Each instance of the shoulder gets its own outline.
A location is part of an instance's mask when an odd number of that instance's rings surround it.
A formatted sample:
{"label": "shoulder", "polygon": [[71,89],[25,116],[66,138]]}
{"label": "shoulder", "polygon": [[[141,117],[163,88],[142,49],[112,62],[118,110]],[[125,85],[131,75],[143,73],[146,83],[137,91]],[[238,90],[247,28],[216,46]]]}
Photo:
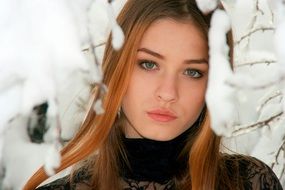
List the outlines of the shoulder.
{"label": "shoulder", "polygon": [[256,158],[250,156],[240,155],[232,155],[225,154],[223,157],[227,168],[230,174],[231,173],[233,169],[234,171],[243,182],[243,185],[246,190],[252,190],[250,189],[259,190],[281,190],[283,189],[277,177],[270,167],[268,166],[263,162]]}
{"label": "shoulder", "polygon": [[86,171],[81,169],[82,170],[75,171],[73,174],[73,178],[71,179],[70,175],[60,178],[45,185],[39,187],[35,190],[80,190],[91,190],[92,188],[92,186],[90,180],[90,175],[88,175]]}

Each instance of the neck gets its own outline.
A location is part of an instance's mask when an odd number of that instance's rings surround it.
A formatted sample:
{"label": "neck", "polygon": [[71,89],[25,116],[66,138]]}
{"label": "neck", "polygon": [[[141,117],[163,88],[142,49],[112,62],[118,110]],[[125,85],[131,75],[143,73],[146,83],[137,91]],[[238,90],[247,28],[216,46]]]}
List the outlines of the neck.
{"label": "neck", "polygon": [[193,126],[186,131],[177,137],[171,140],[167,141],[158,141],[149,139],[141,138],[134,139],[134,138],[123,138],[123,144],[125,147],[128,163],[122,161],[121,167],[120,169],[122,177],[139,181],[153,181],[157,182],[162,183],[175,177],[180,175],[186,171],[188,167],[187,160],[188,162],[188,152],[185,153],[185,155],[180,155],[187,142],[189,136],[193,131],[197,127]]}

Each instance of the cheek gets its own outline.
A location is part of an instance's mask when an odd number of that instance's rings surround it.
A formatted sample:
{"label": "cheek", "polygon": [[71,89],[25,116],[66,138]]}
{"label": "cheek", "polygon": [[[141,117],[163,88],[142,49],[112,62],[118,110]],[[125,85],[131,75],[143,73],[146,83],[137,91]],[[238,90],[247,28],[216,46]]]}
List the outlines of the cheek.
{"label": "cheek", "polygon": [[153,88],[155,84],[155,79],[153,75],[149,75],[143,71],[142,71],[138,68],[134,68],[134,70],[128,86],[126,93],[126,97],[128,97],[131,99],[136,100],[149,97],[153,91]]}
{"label": "cheek", "polygon": [[123,99],[122,105],[124,110],[131,113],[137,111],[138,107],[142,108],[144,106],[144,102],[151,96],[152,88],[151,84],[153,84],[148,77],[145,77],[138,72],[135,72],[135,70],[131,78],[125,95]]}
{"label": "cheek", "polygon": [[[205,102],[206,82],[203,82],[199,83],[191,85],[191,88],[186,88],[182,89],[180,93],[181,95],[181,100],[180,104],[182,107],[184,115],[186,120],[188,120],[192,118],[196,118],[200,113],[205,103]],[[184,89],[189,89],[187,90]]]}
{"label": "cheek", "polygon": [[194,99],[195,101],[204,100],[207,86],[207,79],[206,77],[196,81],[195,80],[188,82],[190,81],[184,81],[179,84],[181,84],[179,87],[179,93],[182,98],[186,101],[188,100],[190,103]]}

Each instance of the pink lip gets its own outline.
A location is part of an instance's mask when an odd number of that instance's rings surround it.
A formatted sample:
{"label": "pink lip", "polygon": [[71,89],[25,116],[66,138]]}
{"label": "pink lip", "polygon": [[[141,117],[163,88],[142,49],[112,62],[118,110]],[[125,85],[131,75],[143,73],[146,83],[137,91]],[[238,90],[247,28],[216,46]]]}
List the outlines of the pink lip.
{"label": "pink lip", "polygon": [[163,122],[169,122],[174,120],[178,118],[177,117],[175,114],[168,110],[156,109],[157,110],[148,111],[147,114],[150,118],[156,121]]}

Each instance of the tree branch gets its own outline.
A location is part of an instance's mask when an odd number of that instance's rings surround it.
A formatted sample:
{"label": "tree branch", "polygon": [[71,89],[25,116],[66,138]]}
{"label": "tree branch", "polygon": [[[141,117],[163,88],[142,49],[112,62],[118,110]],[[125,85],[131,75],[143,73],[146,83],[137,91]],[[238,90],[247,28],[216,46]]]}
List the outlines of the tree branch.
{"label": "tree branch", "polygon": [[[279,180],[281,180],[285,173],[285,166],[283,166],[281,173],[279,177]],[[285,157],[285,156],[284,155],[284,157]]]}
{"label": "tree branch", "polygon": [[252,23],[250,27],[250,28],[254,28],[256,24],[258,13],[261,13],[259,14],[264,15],[264,13],[260,8],[259,4],[259,0],[255,0],[255,8],[256,14],[255,12],[254,16],[252,20]]}
{"label": "tree branch", "polygon": [[283,136],[282,141],[283,141],[280,147],[279,148],[276,153],[274,162],[271,164],[271,168],[274,169],[272,168],[276,165],[274,164],[279,164],[278,159],[279,155],[280,157],[281,152],[285,150],[285,139]]}
{"label": "tree branch", "polygon": [[277,84],[285,81],[285,76],[283,75],[278,79],[274,81],[271,81],[267,83],[263,84],[251,85],[247,85],[243,83],[244,84],[240,85],[231,81],[225,81],[225,85],[226,84],[233,88],[240,89],[244,89],[259,90],[267,88]]}
{"label": "tree branch", "polygon": [[279,113],[270,117],[269,118],[262,121],[260,121],[244,127],[245,126],[237,126],[235,127],[239,129],[237,129],[232,133],[232,137],[234,137],[251,132],[259,128],[266,126],[270,126],[270,124],[276,120],[276,121],[280,119],[283,114],[283,111]]}
{"label": "tree branch", "polygon": [[256,3],[256,11],[261,13],[261,15],[264,15],[264,11],[260,8],[260,6],[259,2],[260,4],[259,0],[257,0]]}
{"label": "tree branch", "polygon": [[262,112],[261,111],[267,103],[276,98],[281,96],[281,98],[280,103],[282,99],[283,99],[282,94],[279,90],[275,95],[271,96],[264,101],[258,108],[258,110],[257,108],[258,112]]}
{"label": "tree branch", "polygon": [[261,60],[257,61],[247,62],[240,64],[239,64],[234,67],[237,68],[247,66],[251,66],[261,64],[265,64],[270,65],[268,64],[276,63],[276,60]]}
{"label": "tree branch", "polygon": [[[102,42],[98,44],[93,46],[95,49],[106,44],[106,42]],[[90,49],[90,47],[82,49],[83,52],[91,50]]]}
{"label": "tree branch", "polygon": [[255,28],[253,29],[243,36],[238,40],[235,42],[235,45],[242,43],[240,42],[247,38],[251,36],[253,34],[260,31],[264,32],[267,31],[275,31],[275,27],[258,27],[260,28]]}
{"label": "tree branch", "polygon": [[[282,152],[283,152],[283,158],[285,158],[285,136],[283,136],[282,141],[283,141],[281,145],[278,149],[275,155],[274,161],[271,165],[271,169],[273,169],[276,164],[279,164],[278,159]],[[285,167],[283,163],[283,167],[279,177],[278,177],[280,181],[282,177],[283,177],[285,173]]]}

